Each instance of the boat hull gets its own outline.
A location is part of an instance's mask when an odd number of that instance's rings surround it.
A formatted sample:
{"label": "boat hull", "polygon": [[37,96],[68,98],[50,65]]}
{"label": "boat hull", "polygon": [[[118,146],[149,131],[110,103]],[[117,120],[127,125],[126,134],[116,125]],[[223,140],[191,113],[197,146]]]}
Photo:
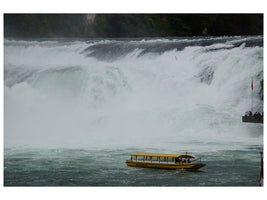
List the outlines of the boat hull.
{"label": "boat hull", "polygon": [[242,116],[242,122],[251,123],[263,123],[263,117],[261,116],[257,117],[253,116]]}
{"label": "boat hull", "polygon": [[199,169],[205,166],[205,164],[199,163],[181,163],[183,162],[177,163],[167,163],[161,162],[163,163],[144,162],[146,161],[142,162],[138,161],[127,160],[126,163],[129,166],[136,167],[153,168],[170,169]]}

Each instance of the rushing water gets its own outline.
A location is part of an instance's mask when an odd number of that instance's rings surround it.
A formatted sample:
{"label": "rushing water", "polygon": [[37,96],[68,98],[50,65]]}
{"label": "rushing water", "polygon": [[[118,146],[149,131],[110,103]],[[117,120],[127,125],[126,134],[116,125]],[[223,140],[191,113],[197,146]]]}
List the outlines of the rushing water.
{"label": "rushing water", "polygon": [[[133,39],[64,40],[66,39],[33,41],[5,40],[4,45],[4,186],[11,186],[258,186],[260,175],[260,152],[263,148],[263,124],[243,124],[240,117],[248,110],[263,112],[260,82],[263,78],[263,39],[260,35],[249,37],[232,37]],[[129,167],[124,163],[131,153],[139,151],[165,153],[183,153],[187,151],[197,157],[201,157],[206,166],[198,171],[146,169]],[[252,78],[254,86],[253,95],[250,86]]]}

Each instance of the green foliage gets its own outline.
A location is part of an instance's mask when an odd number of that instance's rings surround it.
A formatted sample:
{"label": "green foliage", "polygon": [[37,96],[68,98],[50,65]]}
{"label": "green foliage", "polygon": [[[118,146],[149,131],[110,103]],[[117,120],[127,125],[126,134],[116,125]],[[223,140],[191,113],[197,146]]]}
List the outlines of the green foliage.
{"label": "green foliage", "polygon": [[104,37],[141,37],[156,36],[160,37],[173,36],[200,36],[211,35],[215,36],[220,35],[263,35],[263,14],[122,14],[118,15],[114,14],[102,14],[96,16],[94,25],[97,35]]}
{"label": "green foliage", "polygon": [[69,37],[84,36],[83,28],[84,24],[82,23],[83,19],[83,15],[67,14],[4,14],[4,31],[5,37],[60,37],[64,36]]}
{"label": "green foliage", "polygon": [[93,23],[86,23],[85,18],[83,14],[4,14],[4,33],[5,37],[161,37],[184,36],[203,36],[210,35],[214,36],[225,35],[263,35],[263,14],[98,14],[96,15]]}

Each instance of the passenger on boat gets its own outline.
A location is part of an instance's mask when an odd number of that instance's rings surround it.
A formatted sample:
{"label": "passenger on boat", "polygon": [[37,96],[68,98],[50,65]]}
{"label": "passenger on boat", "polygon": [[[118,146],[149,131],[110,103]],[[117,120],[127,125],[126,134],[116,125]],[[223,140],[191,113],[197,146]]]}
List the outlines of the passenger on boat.
{"label": "passenger on boat", "polygon": [[258,112],[255,112],[254,116],[260,116],[262,115]]}
{"label": "passenger on boat", "polygon": [[253,115],[256,119],[261,119],[262,115],[258,112],[254,112],[256,113]]}
{"label": "passenger on boat", "polygon": [[251,111],[247,111],[245,114],[245,116],[252,116],[252,112]]}

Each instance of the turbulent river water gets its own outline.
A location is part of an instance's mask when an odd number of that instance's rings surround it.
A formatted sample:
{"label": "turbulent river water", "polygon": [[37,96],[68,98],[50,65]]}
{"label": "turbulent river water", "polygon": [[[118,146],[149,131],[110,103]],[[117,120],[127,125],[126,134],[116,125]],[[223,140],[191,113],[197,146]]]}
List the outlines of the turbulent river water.
{"label": "turbulent river water", "polygon": [[[240,117],[248,110],[263,112],[263,103],[260,82],[263,78],[263,36],[237,37],[144,38],[134,39],[87,39],[71,40],[67,39],[39,40],[4,40],[4,186],[11,186],[258,186],[260,175],[260,152],[263,148],[263,124],[243,124]],[[146,152],[169,153],[188,153],[200,158],[207,165],[198,171],[166,170],[127,167],[125,162],[132,152]],[[250,85],[253,78],[253,92]]]}

